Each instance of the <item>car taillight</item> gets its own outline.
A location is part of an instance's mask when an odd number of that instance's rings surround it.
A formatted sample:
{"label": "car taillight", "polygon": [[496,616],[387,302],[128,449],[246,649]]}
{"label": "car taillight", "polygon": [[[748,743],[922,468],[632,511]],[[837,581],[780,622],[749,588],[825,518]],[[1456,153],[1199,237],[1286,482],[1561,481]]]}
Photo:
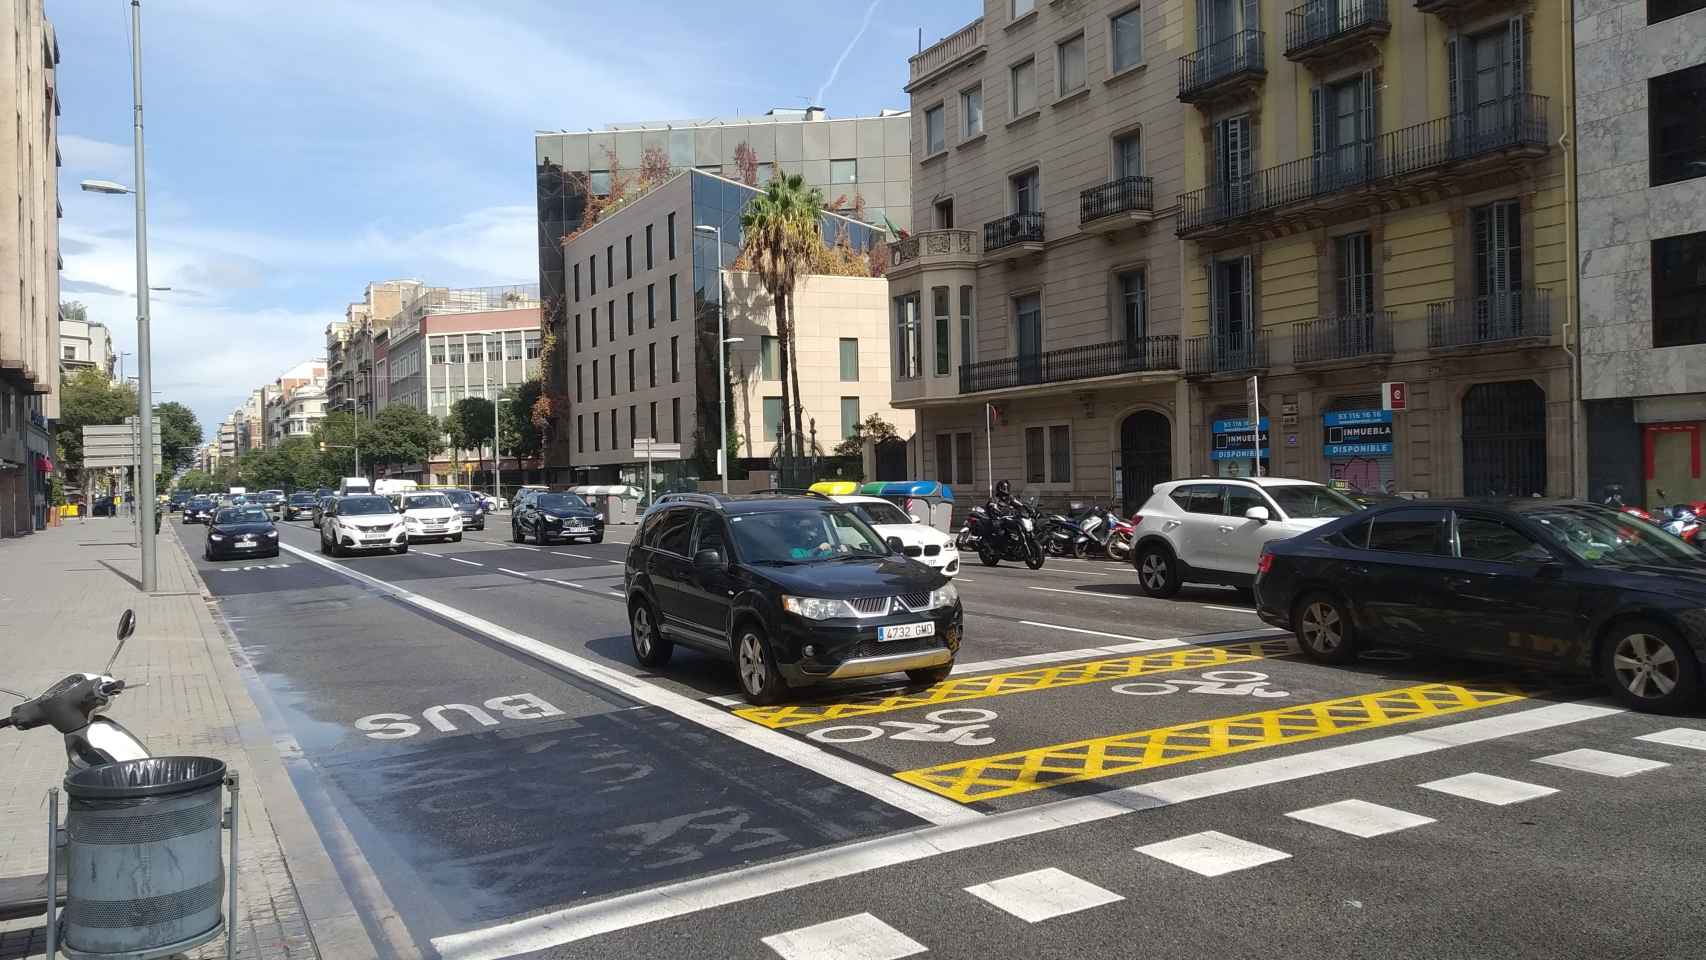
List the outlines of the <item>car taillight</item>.
{"label": "car taillight", "polygon": [[1273,554],[1264,551],[1259,558],[1257,570],[1258,575],[1269,573],[1273,563]]}
{"label": "car taillight", "polygon": [[1134,528],[1140,525],[1143,519],[1141,514],[1133,514],[1130,519],[1130,523]]}

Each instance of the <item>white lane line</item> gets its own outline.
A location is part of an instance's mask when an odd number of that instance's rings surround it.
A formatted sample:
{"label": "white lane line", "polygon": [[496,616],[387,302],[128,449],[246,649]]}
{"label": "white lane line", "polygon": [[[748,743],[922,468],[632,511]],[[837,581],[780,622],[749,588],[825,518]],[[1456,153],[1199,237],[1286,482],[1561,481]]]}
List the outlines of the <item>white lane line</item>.
{"label": "white lane line", "polygon": [[1510,805],[1557,793],[1557,789],[1544,786],[1476,772],[1419,784],[1422,788],[1498,806]]}
{"label": "white lane line", "polygon": [[1289,858],[1290,854],[1216,831],[1210,830],[1134,848],[1137,852],[1203,876],[1214,877]]}
{"label": "white lane line", "polygon": [[1198,604],[1199,608],[1212,610],[1239,613],[1254,616],[1256,612],[1249,608],[1244,608],[1224,606],[1209,604]]}
{"label": "white lane line", "polygon": [[1616,778],[1623,778],[1669,766],[1666,762],[1586,748],[1581,748],[1538,758],[1533,762]]}
{"label": "white lane line", "polygon": [[478,567],[483,567],[484,564],[472,561],[462,559],[458,557],[450,557],[451,561]]}
{"label": "white lane line", "polygon": [[1043,587],[1031,585],[1028,589],[1045,592],[1050,592],[1078,596],[1093,596],[1107,599],[1140,601],[1154,599],[1148,597],[1125,594],[1115,594],[1104,591],[1091,589],[1071,589]]}
{"label": "white lane line", "polygon": [[1286,817],[1365,839],[1436,822],[1434,819],[1394,808],[1355,799],[1341,801],[1286,813]]}
{"label": "white lane line", "polygon": [[1057,868],[1047,868],[964,888],[967,892],[1024,921],[1033,924],[1056,917],[1124,900],[1122,896]]}
{"label": "white lane line", "polygon": [[762,942],[784,960],[898,960],[927,952],[927,948],[898,931],[869,913],[862,913],[762,938]]}
{"label": "white lane line", "polygon": [[881,869],[1142,811],[1252,789],[1616,715],[1623,709],[1584,703],[1560,703],[1371,740],[1317,749],[990,815],[976,822],[927,827],[692,879],[433,939],[442,960],[495,960],[584,940],[588,938]]}
{"label": "white lane line", "polygon": [[1706,751],[1706,731],[1684,727],[1677,727],[1634,738],[1639,741],[1649,742],[1695,750]]}
{"label": "white lane line", "polygon": [[1096,630],[1042,622],[1036,621],[1022,620],[1021,623],[1026,625],[1059,630],[1086,635],[1097,636],[1138,643],[1155,643],[1156,641],[1145,638]]}
{"label": "white lane line", "polygon": [[542,578],[552,583],[579,589],[587,589],[581,584],[550,578]]}
{"label": "white lane line", "polygon": [[744,698],[738,695],[723,695],[705,698],[705,702],[721,706],[732,706],[744,702]]}
{"label": "white lane line", "polygon": [[1181,638],[1147,639],[1112,633],[1032,621],[1018,621],[1023,624],[1084,634],[1126,640],[1130,642],[1010,657],[955,665],[951,675],[957,675],[1114,655],[1149,652],[1191,645],[1202,645],[1231,640],[1252,640],[1286,635],[1286,631],[1273,628],[1189,636]]}
{"label": "white lane line", "polygon": [[291,552],[327,568],[369,584],[415,606],[466,627],[547,664],[604,685],[635,699],[854,789],[935,825],[981,821],[984,815],[945,798],[901,782],[881,772],[824,751],[801,739],[754,724],[694,699],[676,693],[406,589],[286,545]]}
{"label": "white lane line", "polygon": [[422,555],[437,558],[442,558],[442,555],[422,550],[417,550],[416,552]]}
{"label": "white lane line", "polygon": [[506,568],[496,568],[501,572],[524,578],[532,579],[531,574]]}
{"label": "white lane line", "polygon": [[[608,559],[604,562],[620,565],[624,565],[626,560],[608,560]],[[140,433],[138,435],[140,438]],[[140,439],[139,442],[140,445]]]}
{"label": "white lane line", "polygon": [[571,557],[592,560],[601,559],[593,556],[563,551],[551,551],[554,555]]}

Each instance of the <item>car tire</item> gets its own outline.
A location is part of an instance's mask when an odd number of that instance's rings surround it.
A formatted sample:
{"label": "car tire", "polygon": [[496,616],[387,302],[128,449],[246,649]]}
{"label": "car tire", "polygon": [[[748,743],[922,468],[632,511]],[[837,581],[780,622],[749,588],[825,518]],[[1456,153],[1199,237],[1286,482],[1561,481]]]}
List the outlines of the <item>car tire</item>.
{"label": "car tire", "polygon": [[602,534],[599,534],[589,538],[589,543],[594,544],[602,543],[604,538]]}
{"label": "car tire", "polygon": [[453,535],[449,538],[451,542],[461,542],[463,538],[462,534],[458,533]]}
{"label": "car tire", "polygon": [[533,541],[535,546],[545,546],[547,539],[543,524],[536,524],[533,536]]}
{"label": "car tire", "polygon": [[948,679],[953,668],[952,662],[940,666],[905,671],[910,684],[922,686],[932,686]]}
{"label": "car tire", "polygon": [[406,554],[409,549],[409,544],[406,542],[399,544],[393,548],[393,552],[398,555]]}
{"label": "car tire", "polygon": [[1318,592],[1307,595],[1298,602],[1293,611],[1292,624],[1303,657],[1313,662],[1327,664],[1344,664],[1354,661],[1358,655],[1358,646],[1354,626],[1342,602],[1327,593]]}
{"label": "car tire", "polygon": [[630,611],[631,642],[637,663],[641,666],[654,669],[664,666],[672,657],[674,642],[662,636],[654,607],[646,600],[640,599],[632,604]]}
{"label": "car tire", "polygon": [[1700,667],[1690,647],[1668,626],[1649,620],[1626,620],[1618,623],[1606,634],[1600,648],[1599,665],[1601,677],[1620,701],[1639,712],[1672,713],[1693,708],[1700,700]]}
{"label": "car tire", "polygon": [[751,705],[768,706],[780,702],[785,691],[785,683],[776,669],[765,635],[757,625],[749,622],[738,631],[735,641],[737,677],[744,697]]}
{"label": "car tire", "polygon": [[517,522],[512,522],[512,542],[517,543],[524,543],[524,537]]}
{"label": "car tire", "polygon": [[1148,597],[1167,598],[1176,594],[1181,585],[1176,562],[1170,551],[1158,545],[1150,545],[1141,550],[1134,565],[1137,572],[1140,587]]}

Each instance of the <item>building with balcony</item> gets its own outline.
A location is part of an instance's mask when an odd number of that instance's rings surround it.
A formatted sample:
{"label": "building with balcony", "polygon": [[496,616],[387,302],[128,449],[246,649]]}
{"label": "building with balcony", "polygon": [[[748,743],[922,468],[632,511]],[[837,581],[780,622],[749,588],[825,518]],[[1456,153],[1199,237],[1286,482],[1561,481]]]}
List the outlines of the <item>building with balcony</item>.
{"label": "building with balcony", "polygon": [[299,392],[310,391],[319,398],[319,407],[324,407],[324,391],[327,381],[327,365],[324,359],[314,359],[299,363],[262,387],[263,418],[265,423],[264,441],[266,449],[275,449],[287,438],[302,434],[290,430],[291,408]]}
{"label": "building with balcony", "polygon": [[[1566,222],[1569,193],[1561,135],[1566,76],[1564,25],[1555,11],[1512,0],[1198,0],[1181,11],[1198,49],[1180,63],[1178,98],[1189,105],[1182,134],[1184,183],[1173,228],[1183,243],[1183,363],[1192,391],[1188,471],[1248,475],[1259,449],[1268,473],[1431,494],[1572,494],[1572,364],[1563,333],[1573,308]],[[1409,410],[1391,415],[1382,409],[1383,383],[1407,382]],[[1259,375],[1262,424],[1248,423],[1245,380]]]}
{"label": "building with balcony", "polygon": [[1577,253],[1580,273],[1580,349],[1587,494],[1601,499],[1612,484],[1620,486],[1626,501],[1651,506],[1706,499],[1706,478],[1702,478],[1701,435],[1706,423],[1706,41],[1706,0],[1634,0],[1575,7],[1575,37]]}
{"label": "building with balcony", "polygon": [[[672,488],[715,473],[720,371],[718,310],[726,305],[724,336],[742,339],[727,349],[730,436],[740,438],[737,466],[768,470],[783,410],[780,360],[772,302],[749,273],[734,269],[743,237],[739,217],[757,189],[693,169],[681,172],[597,222],[566,243],[566,371],[553,387],[567,398],[568,449],[550,455],[548,479],[594,483],[640,483],[647,466],[634,452],[636,438],[681,444],[683,462],[652,465]],[[912,430],[912,415],[889,404],[888,282],[879,277],[807,275],[801,278],[789,310],[796,328],[803,429],[827,453],[870,414],[879,414],[906,435]],[[825,212],[820,227],[824,241],[870,251],[884,232],[852,218]]]}
{"label": "building with balcony", "polygon": [[62,317],[59,322],[60,364],[62,375],[67,376],[81,369],[97,369],[110,378],[113,374],[116,357],[113,351],[110,330],[104,323],[71,317]]}
{"label": "building with balcony", "polygon": [[895,406],[917,412],[918,427],[911,451],[915,473],[985,495],[994,480],[1049,499],[1099,500],[1135,510],[1155,483],[1188,470],[1186,434],[1188,395],[1180,333],[1180,261],[1172,214],[1183,180],[1185,117],[1172,64],[1191,52],[1180,34],[1177,6],[1102,0],[1067,4],[987,0],[982,17],[910,59],[914,235],[891,244],[889,270]]}
{"label": "building with balcony", "polygon": [[405,300],[416,295],[424,285],[419,280],[399,279],[370,283],[365,287],[363,300],[347,305],[345,320],[330,323],[326,329],[327,405],[329,409],[351,409],[370,419],[385,402],[384,390],[390,375],[382,368],[387,330],[401,311]]}

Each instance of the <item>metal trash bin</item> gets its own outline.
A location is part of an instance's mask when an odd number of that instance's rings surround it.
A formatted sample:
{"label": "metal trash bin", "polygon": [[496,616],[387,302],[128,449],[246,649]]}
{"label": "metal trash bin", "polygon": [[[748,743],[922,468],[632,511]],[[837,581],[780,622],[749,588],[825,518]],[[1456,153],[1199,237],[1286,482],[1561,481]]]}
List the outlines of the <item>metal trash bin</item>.
{"label": "metal trash bin", "polygon": [[221,788],[227,779],[226,763],[215,758],[178,756],[129,760],[82,770],[64,779],[69,805],[64,829],[68,871],[61,949],[69,957],[134,958],[167,956],[218,937],[224,927],[222,900],[227,881],[221,846],[224,817]]}

